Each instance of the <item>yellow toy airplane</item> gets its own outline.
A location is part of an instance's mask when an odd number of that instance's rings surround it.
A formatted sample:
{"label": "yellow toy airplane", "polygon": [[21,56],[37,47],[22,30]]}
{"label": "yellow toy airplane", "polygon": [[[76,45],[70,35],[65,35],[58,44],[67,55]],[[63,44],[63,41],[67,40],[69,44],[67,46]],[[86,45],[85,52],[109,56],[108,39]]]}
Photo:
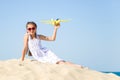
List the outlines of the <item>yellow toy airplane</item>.
{"label": "yellow toy airplane", "polygon": [[48,20],[43,20],[40,22],[47,24],[51,24],[55,26],[60,26],[60,22],[67,22],[71,20],[62,20],[58,18],[55,20],[54,19]]}

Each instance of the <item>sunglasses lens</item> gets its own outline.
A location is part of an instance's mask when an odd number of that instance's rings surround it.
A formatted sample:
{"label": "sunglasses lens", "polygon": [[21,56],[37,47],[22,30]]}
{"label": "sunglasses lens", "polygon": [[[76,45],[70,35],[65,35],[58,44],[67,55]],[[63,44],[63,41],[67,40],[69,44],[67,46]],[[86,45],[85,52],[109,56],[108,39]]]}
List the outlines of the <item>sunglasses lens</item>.
{"label": "sunglasses lens", "polygon": [[34,30],[36,29],[34,28],[28,28],[29,31]]}
{"label": "sunglasses lens", "polygon": [[32,30],[35,30],[35,28],[32,28]]}
{"label": "sunglasses lens", "polygon": [[32,28],[28,28],[29,32],[31,29]]}

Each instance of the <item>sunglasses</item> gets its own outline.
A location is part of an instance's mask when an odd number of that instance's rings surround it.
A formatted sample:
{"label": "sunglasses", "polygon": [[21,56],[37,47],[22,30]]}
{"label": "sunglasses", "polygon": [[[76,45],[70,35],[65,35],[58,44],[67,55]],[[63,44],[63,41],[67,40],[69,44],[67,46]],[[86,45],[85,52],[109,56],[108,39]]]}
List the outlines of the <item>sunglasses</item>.
{"label": "sunglasses", "polygon": [[30,30],[35,30],[37,28],[32,27],[34,28],[29,28],[26,30],[32,31]]}

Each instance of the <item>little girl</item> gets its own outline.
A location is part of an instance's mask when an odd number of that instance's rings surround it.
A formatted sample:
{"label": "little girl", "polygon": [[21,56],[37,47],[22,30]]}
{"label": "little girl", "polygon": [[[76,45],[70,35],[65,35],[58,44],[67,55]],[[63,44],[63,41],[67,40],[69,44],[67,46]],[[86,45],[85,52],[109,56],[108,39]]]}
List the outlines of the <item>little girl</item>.
{"label": "little girl", "polygon": [[37,26],[35,22],[27,22],[26,26],[27,32],[24,37],[24,45],[22,53],[22,61],[24,61],[25,54],[28,52],[28,48],[29,50],[30,51],[32,56],[33,56],[33,58],[40,62],[44,63],[48,62],[46,63],[59,64],[65,64],[74,66],[79,67],[81,68],[82,66],[75,64],[73,64],[69,62],[65,61],[62,59],[56,56],[51,50],[46,48],[41,45],[41,40],[52,41],[54,41],[56,38],[57,31],[60,26],[61,25],[54,26],[54,30],[52,36],[48,37],[49,36],[40,35],[36,33],[37,31]]}

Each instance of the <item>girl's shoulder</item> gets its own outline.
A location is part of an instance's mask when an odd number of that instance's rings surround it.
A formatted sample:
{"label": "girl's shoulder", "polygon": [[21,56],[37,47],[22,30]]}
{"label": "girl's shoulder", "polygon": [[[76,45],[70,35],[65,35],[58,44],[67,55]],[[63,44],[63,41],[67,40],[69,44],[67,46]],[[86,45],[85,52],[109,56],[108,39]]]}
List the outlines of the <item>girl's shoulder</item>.
{"label": "girl's shoulder", "polygon": [[29,34],[27,33],[25,33],[24,36],[29,36]]}
{"label": "girl's shoulder", "polygon": [[27,33],[26,33],[23,35],[25,36],[23,37],[28,39],[29,38],[29,34]]}
{"label": "girl's shoulder", "polygon": [[40,40],[44,40],[48,37],[47,36],[40,34],[38,35]]}
{"label": "girl's shoulder", "polygon": [[37,38],[39,38],[40,40],[41,34],[37,34]]}
{"label": "girl's shoulder", "polygon": [[40,37],[41,35],[42,34],[38,34],[36,35]]}
{"label": "girl's shoulder", "polygon": [[43,38],[47,37],[41,34],[37,34],[37,37],[41,40],[43,40]]}

